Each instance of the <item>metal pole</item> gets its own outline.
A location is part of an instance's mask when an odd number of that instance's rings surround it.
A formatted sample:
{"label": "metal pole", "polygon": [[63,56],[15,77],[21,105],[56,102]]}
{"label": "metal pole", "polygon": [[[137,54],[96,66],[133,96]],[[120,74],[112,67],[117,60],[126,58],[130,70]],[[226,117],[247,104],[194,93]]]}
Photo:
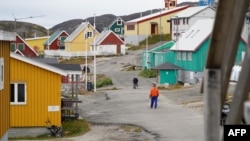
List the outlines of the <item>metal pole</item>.
{"label": "metal pole", "polygon": [[88,79],[87,72],[88,69],[86,68],[88,68],[87,63],[87,47],[88,43],[87,45],[88,33],[88,29],[86,29],[85,32],[85,88],[87,91],[87,83]]}
{"label": "metal pole", "polygon": [[147,70],[149,66],[148,65],[148,22],[146,25],[146,62]]}
{"label": "metal pole", "polygon": [[96,28],[95,23],[95,13],[94,16],[94,92],[96,92],[96,49],[95,36],[95,32]]}

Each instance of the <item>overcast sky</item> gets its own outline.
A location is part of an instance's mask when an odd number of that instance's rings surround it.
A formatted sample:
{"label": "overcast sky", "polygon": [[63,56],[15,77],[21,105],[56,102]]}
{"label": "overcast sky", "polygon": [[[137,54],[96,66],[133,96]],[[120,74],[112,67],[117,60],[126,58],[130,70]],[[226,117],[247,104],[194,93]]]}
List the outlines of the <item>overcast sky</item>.
{"label": "overcast sky", "polygon": [[[113,14],[117,16],[122,16],[153,9],[162,8],[164,7],[164,0],[2,0],[0,6],[0,20],[13,20],[28,22],[38,24],[47,28],[53,27],[55,25],[68,20],[75,19],[83,19],[94,16],[94,15],[99,16],[105,14]],[[200,0],[178,0],[178,4],[185,1],[189,1],[196,2]],[[28,18],[32,16],[34,18]]]}

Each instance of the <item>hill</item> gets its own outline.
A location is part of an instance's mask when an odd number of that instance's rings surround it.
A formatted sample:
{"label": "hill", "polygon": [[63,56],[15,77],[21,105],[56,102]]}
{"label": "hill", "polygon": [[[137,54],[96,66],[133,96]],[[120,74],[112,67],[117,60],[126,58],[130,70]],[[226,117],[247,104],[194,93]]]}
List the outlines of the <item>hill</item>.
{"label": "hill", "polygon": [[[95,22],[97,30],[100,32],[106,27],[108,27],[117,17],[121,17],[125,22],[134,19],[151,14],[152,13],[158,12],[162,9],[155,9],[153,10],[147,10],[147,11],[130,14],[128,15],[118,16],[111,14],[106,14],[98,16],[95,17]],[[23,38],[28,38],[46,36],[48,35],[48,32],[46,28],[36,24],[25,22],[16,21],[16,30],[19,35]],[[64,30],[68,32],[70,34],[76,29],[81,22],[88,21],[93,25],[94,23],[94,17],[89,17],[85,19],[75,19],[66,21],[58,24],[52,27],[49,32],[50,34],[57,30]],[[11,31],[15,31],[15,22],[13,21],[0,21],[0,30]],[[185,2],[177,5],[180,6],[187,5],[194,6],[198,6],[198,2]]]}

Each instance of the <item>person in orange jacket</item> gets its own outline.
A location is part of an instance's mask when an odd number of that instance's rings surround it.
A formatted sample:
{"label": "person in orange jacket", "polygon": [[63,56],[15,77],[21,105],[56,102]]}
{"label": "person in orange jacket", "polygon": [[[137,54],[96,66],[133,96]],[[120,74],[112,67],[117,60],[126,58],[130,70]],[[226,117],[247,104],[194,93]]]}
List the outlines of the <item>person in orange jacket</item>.
{"label": "person in orange jacket", "polygon": [[149,98],[151,99],[151,103],[150,107],[153,108],[154,106],[155,110],[157,108],[157,104],[158,100],[159,92],[158,88],[157,88],[155,83],[153,83],[153,86],[150,90]]}

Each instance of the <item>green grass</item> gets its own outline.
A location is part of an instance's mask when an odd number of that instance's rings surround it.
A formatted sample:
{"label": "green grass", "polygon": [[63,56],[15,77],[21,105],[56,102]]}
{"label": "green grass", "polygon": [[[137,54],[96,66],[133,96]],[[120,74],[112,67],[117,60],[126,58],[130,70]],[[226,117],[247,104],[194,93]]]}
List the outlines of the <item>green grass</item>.
{"label": "green grass", "polygon": [[141,76],[147,78],[155,78],[156,76],[156,70],[145,70],[147,69],[143,70],[138,74]]}
{"label": "green grass", "polygon": [[148,45],[154,44],[159,42],[162,41],[171,41],[172,39],[171,40],[171,35],[169,34],[164,34],[160,35],[153,35],[149,36],[147,40],[146,39],[140,42],[138,46],[126,45],[129,46],[129,50],[135,50],[142,49],[146,48],[146,45],[148,41]]}
{"label": "green grass", "polygon": [[113,83],[111,79],[107,77],[103,78],[101,78],[97,79],[96,84],[97,89],[98,88],[110,85],[114,84]]}
{"label": "green grass", "polygon": [[[63,123],[63,137],[72,137],[82,135],[86,133],[91,130],[90,129],[88,123],[84,119],[81,119],[77,120],[70,120]],[[46,134],[42,134],[44,135],[40,135],[35,137],[28,136],[22,137],[9,138],[9,140],[42,140],[47,139],[45,140],[54,139],[58,137],[49,136]]]}
{"label": "green grass", "polygon": [[63,136],[66,137],[70,137],[75,136],[82,135],[89,131],[90,131],[89,125],[88,124],[85,120],[81,119],[77,120],[70,120],[63,123]]}

